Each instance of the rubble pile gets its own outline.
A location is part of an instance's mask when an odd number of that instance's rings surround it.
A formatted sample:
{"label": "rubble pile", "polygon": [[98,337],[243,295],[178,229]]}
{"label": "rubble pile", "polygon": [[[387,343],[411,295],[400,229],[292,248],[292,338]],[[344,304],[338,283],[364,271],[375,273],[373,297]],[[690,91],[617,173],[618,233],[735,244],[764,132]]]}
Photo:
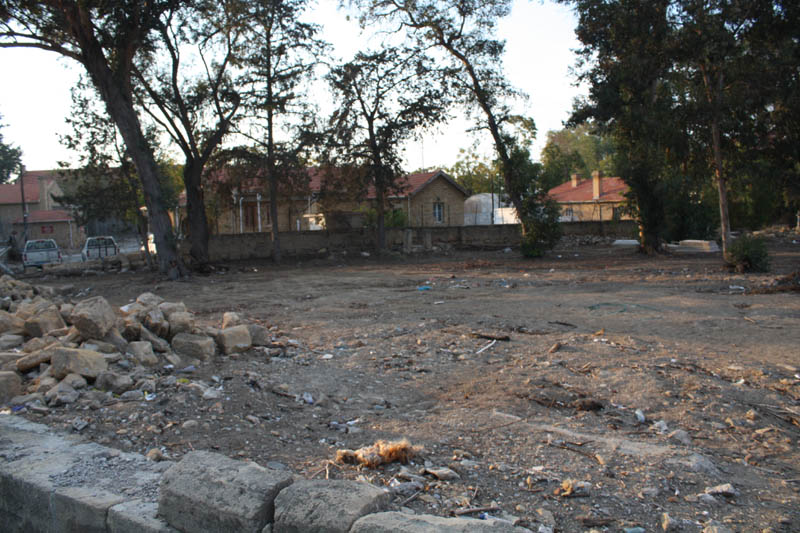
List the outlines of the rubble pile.
{"label": "rubble pile", "polygon": [[101,295],[75,301],[69,296],[73,290],[69,286],[59,290],[50,287],[33,285],[4,276],[0,280],[0,402],[10,404],[15,412],[24,409],[42,413],[52,408],[75,403],[95,408],[112,401],[155,399],[157,387],[176,385],[192,386],[206,396],[214,396],[216,391],[202,384],[179,378],[179,374],[187,374],[219,354],[230,355],[246,351],[257,346],[276,348],[271,333],[265,326],[244,323],[235,313],[225,313],[221,328],[201,325],[183,303],[166,301],[153,293],[143,293],[133,302],[115,310]]}

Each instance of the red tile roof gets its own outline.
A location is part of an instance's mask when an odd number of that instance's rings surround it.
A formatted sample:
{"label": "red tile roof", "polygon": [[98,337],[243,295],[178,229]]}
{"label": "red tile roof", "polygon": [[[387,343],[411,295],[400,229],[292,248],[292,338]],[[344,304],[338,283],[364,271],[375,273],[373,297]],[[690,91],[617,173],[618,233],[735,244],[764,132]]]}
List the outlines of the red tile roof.
{"label": "red tile roof", "polygon": [[625,200],[624,194],[628,191],[628,187],[620,177],[601,177],[601,196],[596,201],[593,197],[593,186],[592,179],[587,179],[578,181],[577,187],[573,187],[571,180],[549,190],[548,195],[560,203],[573,202],[621,202]]}
{"label": "red tile roof", "polygon": [[[389,195],[396,198],[416,195],[432,181],[440,176],[448,181],[466,196],[466,191],[448,175],[441,170],[429,172],[417,173],[407,175],[400,180],[397,189]],[[306,169],[308,191],[312,193],[320,192],[325,187],[329,177],[329,172],[325,169],[317,166]],[[250,177],[239,182],[239,187],[242,192],[248,193],[265,192],[267,189],[265,180]],[[231,178],[227,170],[215,171],[209,178],[210,182],[223,183]],[[374,186],[370,185],[365,196],[369,199],[375,199],[376,195]],[[186,205],[185,190],[179,196],[181,206]]]}
{"label": "red tile roof", "polygon": [[[48,222],[60,222],[73,221],[71,214],[67,211],[61,210],[35,210],[28,213],[28,224]],[[14,224],[22,224],[24,218],[20,217],[13,221]]]}
{"label": "red tile roof", "polygon": [[[0,185],[0,204],[21,204],[21,188],[18,179],[13,182]],[[38,176],[27,171],[22,179],[24,180],[25,196],[26,203],[39,203],[39,191]]]}

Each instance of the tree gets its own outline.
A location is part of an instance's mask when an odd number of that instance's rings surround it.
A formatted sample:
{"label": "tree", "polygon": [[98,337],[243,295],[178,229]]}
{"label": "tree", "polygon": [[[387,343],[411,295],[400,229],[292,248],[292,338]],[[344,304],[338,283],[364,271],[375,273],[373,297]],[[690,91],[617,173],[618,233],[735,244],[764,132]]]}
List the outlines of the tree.
{"label": "tree", "polygon": [[398,23],[409,31],[423,49],[433,48],[444,53],[448,61],[454,93],[478,121],[478,128],[487,130],[494,144],[497,163],[503,176],[505,189],[520,218],[524,232],[536,224],[535,220],[550,213],[535,204],[542,186],[529,182],[538,175],[527,172],[527,144],[535,134],[535,125],[531,119],[512,114],[508,104],[509,99],[520,95],[508,82],[502,72],[502,61],[504,42],[493,37],[498,21],[510,13],[511,0],[361,0],[366,10],[362,21],[385,21]]}
{"label": "tree", "polygon": [[446,171],[471,194],[488,193],[500,194],[502,190],[501,184],[502,180],[499,169],[495,163],[484,158],[480,158],[476,153],[461,149],[459,152],[459,157],[455,164]]}
{"label": "tree", "polygon": [[96,0],[46,0],[42,1],[22,0],[9,0],[0,5],[0,48],[27,47],[51,51],[74,60],[83,66],[104,102],[109,113],[124,140],[141,182],[158,253],[159,269],[173,278],[184,275],[186,270],[180,259],[160,185],[159,169],[134,107],[132,80],[133,65],[136,55],[153,51],[153,34],[163,14],[180,4],[180,0],[156,0],[145,2],[126,0],[107,2]]}
{"label": "tree", "polygon": [[613,142],[610,138],[594,133],[592,124],[584,123],[571,128],[547,132],[547,141],[541,153],[541,160],[544,166],[543,171],[543,180],[546,184],[545,188],[549,189],[569,180],[572,174],[576,173],[585,178],[589,177],[592,172],[598,170],[607,175],[613,175],[617,173],[613,163],[614,149]]}
{"label": "tree", "polygon": [[591,117],[617,140],[619,173],[628,183],[636,200],[646,249],[658,249],[664,218],[665,190],[687,190],[669,185],[678,176],[693,180],[702,175],[713,179],[717,189],[722,254],[727,258],[730,238],[728,195],[731,169],[739,169],[749,161],[763,158],[780,135],[774,121],[781,113],[773,113],[797,87],[798,9],[778,1],[729,2],[718,0],[674,0],[644,1],[560,0],[575,6],[580,18],[577,33],[584,46],[580,54],[581,79],[590,84],[590,97],[573,116],[573,124]]}
{"label": "tree", "polygon": [[[199,1],[189,8],[177,5],[174,9],[164,10],[155,24],[154,52],[140,57],[134,64],[135,95],[137,103],[177,146],[184,156],[183,181],[186,192],[190,254],[195,269],[205,270],[209,261],[208,248],[209,231],[202,182],[202,175],[206,165],[235,123],[242,99],[230,76],[231,66],[239,61],[237,54],[245,39],[244,17],[237,0],[222,1]],[[192,64],[192,59],[198,59],[202,69]]]}
{"label": "tree", "polygon": [[[0,133],[0,184],[8,182],[12,174],[21,172],[21,159],[22,153],[20,149],[11,145],[4,143],[2,133]],[[0,129],[2,129],[3,125],[0,121]],[[0,120],[2,117],[0,114]]]}
{"label": "tree", "polygon": [[389,47],[377,52],[359,52],[352,61],[332,69],[328,77],[335,99],[340,105],[330,118],[330,133],[327,156],[329,162],[343,174],[352,169],[366,178],[362,190],[366,192],[370,186],[374,187],[376,202],[376,244],[379,251],[385,250],[385,208],[390,193],[398,188],[401,175],[401,144],[421,129],[445,119],[447,103],[442,71],[433,68],[429,60],[416,49],[402,49]]}
{"label": "tree", "polygon": [[[112,120],[98,105],[98,97],[91,84],[82,78],[72,90],[72,112],[65,121],[72,127],[72,132],[60,137],[61,144],[79,154],[80,169],[73,171],[64,171],[62,187],[64,194],[57,199],[59,203],[73,207],[78,224],[86,224],[91,221],[116,218],[130,222],[136,227],[149,265],[153,266],[148,244],[148,227],[147,218],[142,211],[144,204],[141,183],[116,127]],[[172,204],[177,200],[178,188],[175,179],[169,179],[175,173],[174,166],[164,159],[159,159],[161,188],[167,200]],[[150,143],[155,146],[155,140]]]}
{"label": "tree", "polygon": [[[301,98],[300,88],[313,74],[316,67],[326,51],[326,44],[317,38],[320,27],[299,21],[308,5],[308,0],[256,0],[247,2],[244,16],[249,26],[249,38],[244,60],[248,72],[244,78],[246,105],[252,119],[252,130],[245,135],[255,143],[259,157],[253,158],[254,152],[248,151],[250,167],[254,164],[265,172],[269,187],[272,257],[275,262],[281,261],[278,207],[280,184],[288,186],[297,172],[301,155],[314,140],[310,102]],[[295,135],[289,140],[279,141],[278,127],[295,126]]]}

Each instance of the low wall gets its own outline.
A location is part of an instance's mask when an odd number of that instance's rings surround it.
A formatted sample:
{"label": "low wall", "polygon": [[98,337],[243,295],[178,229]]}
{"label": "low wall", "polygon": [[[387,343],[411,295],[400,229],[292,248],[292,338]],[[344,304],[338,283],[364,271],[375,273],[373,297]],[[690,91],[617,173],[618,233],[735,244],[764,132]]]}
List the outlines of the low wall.
{"label": "low wall", "polygon": [[86,441],[75,435],[63,435],[46,426],[11,415],[0,415],[0,529],[5,533],[215,533],[223,531],[250,533],[284,533],[302,531],[325,531],[333,533],[368,533],[402,531],[411,533],[450,532],[458,531],[523,533],[531,530],[513,527],[508,521],[492,519],[449,518],[394,512],[393,498],[402,503],[406,496],[362,481],[330,480],[303,480],[287,470],[263,467],[251,462],[237,461],[213,452],[194,451],[187,454],[178,462],[152,462],[139,454],[123,452]]}
{"label": "low wall", "polygon": [[[409,253],[420,250],[429,250],[434,247],[451,248],[478,248],[487,249],[519,246],[521,239],[520,225],[514,224],[502,225],[485,225],[415,228],[394,228],[385,230],[388,249]],[[375,235],[373,230],[363,228],[349,231],[309,231],[280,233],[282,254],[287,257],[305,257],[319,255],[323,250],[354,253],[375,250]],[[209,252],[211,261],[258,259],[271,258],[272,246],[269,233],[211,235],[209,242]],[[566,222],[561,224],[565,235],[598,235],[625,238],[635,237],[638,231],[633,221],[616,221],[612,222]],[[181,250],[184,255],[188,255],[190,243],[183,241]]]}
{"label": "low wall", "polygon": [[624,238],[637,238],[639,230],[636,222],[632,220],[619,220],[617,221],[588,221],[562,222],[561,225],[564,235],[591,235]]}

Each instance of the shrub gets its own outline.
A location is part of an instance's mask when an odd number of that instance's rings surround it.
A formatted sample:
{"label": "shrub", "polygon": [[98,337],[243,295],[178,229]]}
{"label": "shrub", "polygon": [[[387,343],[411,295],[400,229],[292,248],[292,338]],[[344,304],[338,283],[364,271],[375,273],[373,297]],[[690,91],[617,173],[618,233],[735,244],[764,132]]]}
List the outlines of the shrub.
{"label": "shrub", "polygon": [[748,235],[743,235],[734,241],[730,247],[726,261],[730,266],[734,268],[739,272],[765,272],[769,270],[770,266],[770,259],[764,240]]}
{"label": "shrub", "polygon": [[541,257],[556,245],[562,234],[562,229],[559,222],[560,206],[553,200],[548,198],[529,210],[523,221],[524,234],[522,238],[521,251],[524,256],[530,258]]}

